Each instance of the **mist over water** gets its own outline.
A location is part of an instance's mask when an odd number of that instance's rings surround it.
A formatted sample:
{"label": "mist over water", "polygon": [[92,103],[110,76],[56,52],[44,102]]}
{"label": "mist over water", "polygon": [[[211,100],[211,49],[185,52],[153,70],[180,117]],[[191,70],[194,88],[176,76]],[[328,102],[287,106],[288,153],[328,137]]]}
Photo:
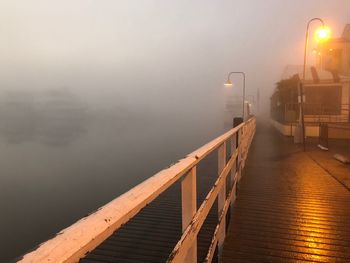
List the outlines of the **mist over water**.
{"label": "mist over water", "polygon": [[0,224],[0,262],[5,262],[19,256],[73,223],[230,128],[233,116],[241,116],[241,104],[235,105],[229,114],[225,109],[232,95],[237,102],[242,99],[242,78],[233,75],[234,87],[226,90],[223,85],[229,71],[244,71],[247,76],[246,94],[255,96],[260,89],[260,113],[268,112],[270,95],[286,64],[301,64],[303,41],[306,20],[321,15],[333,29],[334,35],[339,35],[345,23],[349,22],[350,5],[347,0],[282,1],[278,0],[220,1],[152,1],[148,0],[126,1],[81,1],[2,0],[0,4]]}
{"label": "mist over water", "polygon": [[86,130],[88,123],[88,115],[86,105],[82,104],[75,96],[64,89],[57,89],[55,90],[46,90],[42,93],[30,92],[14,92],[10,91],[4,94],[0,103],[0,119],[2,120],[0,126],[0,135],[8,144],[19,144],[28,142],[32,142],[46,145],[57,146],[63,146],[77,140]]}
{"label": "mist over water", "polygon": [[172,108],[144,107],[139,105],[127,106],[115,97],[116,105],[107,103],[100,105],[98,100],[82,99],[79,94],[68,88],[56,88],[43,90],[30,89],[13,91],[5,91],[1,93],[0,108],[0,163],[1,169],[0,202],[1,215],[0,224],[4,226],[0,239],[2,247],[7,248],[1,252],[1,263],[22,254],[76,221],[187,154],[224,131],[224,120],[218,117],[218,111],[197,110],[190,114],[185,110],[176,110]]}

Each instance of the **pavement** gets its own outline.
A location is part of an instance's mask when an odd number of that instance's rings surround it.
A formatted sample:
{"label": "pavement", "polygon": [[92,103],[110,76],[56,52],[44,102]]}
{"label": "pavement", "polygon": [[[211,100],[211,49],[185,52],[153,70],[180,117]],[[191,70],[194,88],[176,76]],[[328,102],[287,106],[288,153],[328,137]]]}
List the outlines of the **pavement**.
{"label": "pavement", "polygon": [[224,247],[223,253],[221,258],[222,262],[350,262],[350,211],[349,207],[350,199],[350,192],[347,186],[349,173],[348,167],[332,159],[332,152],[326,152],[316,149],[316,145],[310,145],[307,152],[303,152],[300,146],[293,144],[293,138],[284,137],[267,124],[258,123],[256,136],[253,141],[240,185],[238,194]]}
{"label": "pavement", "polygon": [[319,149],[316,145],[317,144],[315,139],[308,140],[307,154],[325,170],[332,176],[342,184],[350,190],[350,164],[345,164],[334,158],[334,155],[339,154],[350,160],[350,140],[343,140],[345,139],[339,140],[331,139],[329,140],[328,151],[324,151]]}

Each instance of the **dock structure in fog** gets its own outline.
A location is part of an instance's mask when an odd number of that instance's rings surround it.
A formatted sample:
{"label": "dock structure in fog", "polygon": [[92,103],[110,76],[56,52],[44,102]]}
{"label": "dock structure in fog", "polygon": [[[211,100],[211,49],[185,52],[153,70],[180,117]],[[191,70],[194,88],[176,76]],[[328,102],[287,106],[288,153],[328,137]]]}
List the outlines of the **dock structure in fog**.
{"label": "dock structure in fog", "polygon": [[71,226],[20,259],[21,262],[81,262],[85,263],[112,262],[294,262],[346,262],[350,257],[350,233],[348,229],[350,192],[332,177],[307,154],[291,143],[290,139],[282,136],[265,124],[259,124],[256,133],[256,118],[251,118],[178,161]]}

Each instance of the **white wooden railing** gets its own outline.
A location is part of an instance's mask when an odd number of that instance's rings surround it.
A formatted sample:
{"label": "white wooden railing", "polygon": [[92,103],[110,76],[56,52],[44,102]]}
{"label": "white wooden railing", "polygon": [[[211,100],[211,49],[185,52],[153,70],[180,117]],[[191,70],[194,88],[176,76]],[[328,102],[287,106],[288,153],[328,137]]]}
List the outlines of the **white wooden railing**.
{"label": "white wooden railing", "polygon": [[[144,207],[177,181],[181,179],[182,211],[182,226],[183,234],[168,258],[168,262],[197,262],[197,236],[214,202],[218,199],[218,221],[205,262],[212,262],[216,246],[220,255],[225,237],[226,217],[230,206],[235,201],[237,184],[241,177],[241,172],[244,166],[250,145],[255,133],[256,121],[253,117],[188,155],[170,167],[161,171],[114,200],[99,209],[94,213],[80,220],[71,226],[63,230],[52,239],[42,244],[34,251],[25,255],[20,261],[33,263],[48,262],[77,262],[89,252],[98,246],[114,232],[133,217]],[[218,150],[218,178],[197,211],[196,196],[196,165],[214,150]],[[230,159],[226,162],[226,154],[227,144],[230,144]],[[227,175],[230,175],[230,186],[226,187]],[[228,188],[230,193],[225,193]]]}

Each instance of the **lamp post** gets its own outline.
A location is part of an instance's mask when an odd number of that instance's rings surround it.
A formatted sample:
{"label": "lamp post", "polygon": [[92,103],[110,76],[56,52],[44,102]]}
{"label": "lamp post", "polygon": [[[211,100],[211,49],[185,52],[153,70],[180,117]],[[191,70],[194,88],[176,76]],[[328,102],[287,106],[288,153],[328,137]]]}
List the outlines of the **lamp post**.
{"label": "lamp post", "polygon": [[246,76],[244,72],[236,71],[238,72],[230,72],[228,75],[227,81],[226,81],[224,85],[227,86],[232,86],[233,84],[230,79],[231,75],[234,74],[239,74],[243,76],[243,93],[242,116],[243,121],[244,121],[245,113],[245,82]]}
{"label": "lamp post", "polygon": [[322,26],[318,31],[318,37],[320,40],[324,40],[328,38],[329,32],[325,27],[325,25],[324,21],[320,18],[313,18],[308,21],[306,29],[304,52],[303,69],[302,80],[299,86],[300,88],[300,114],[302,133],[303,148],[304,152],[306,150],[305,139],[305,132],[304,111],[304,105],[303,107],[304,101],[304,96],[303,85],[305,82],[306,69],[307,59],[307,53],[309,37],[309,32],[310,24],[315,21],[319,21],[322,25]]}
{"label": "lamp post", "polygon": [[303,73],[302,77],[304,82],[305,80],[306,71],[307,57],[308,42],[309,36],[309,28],[311,23],[315,21],[319,21],[322,25],[322,26],[320,29],[319,28],[317,33],[319,41],[320,40],[324,40],[328,38],[329,34],[329,32],[325,26],[325,25],[324,21],[320,18],[313,18],[309,20],[307,24],[305,40],[304,49],[304,58],[303,69]]}

